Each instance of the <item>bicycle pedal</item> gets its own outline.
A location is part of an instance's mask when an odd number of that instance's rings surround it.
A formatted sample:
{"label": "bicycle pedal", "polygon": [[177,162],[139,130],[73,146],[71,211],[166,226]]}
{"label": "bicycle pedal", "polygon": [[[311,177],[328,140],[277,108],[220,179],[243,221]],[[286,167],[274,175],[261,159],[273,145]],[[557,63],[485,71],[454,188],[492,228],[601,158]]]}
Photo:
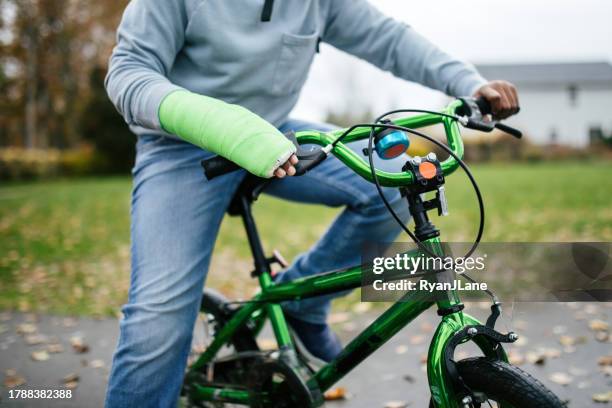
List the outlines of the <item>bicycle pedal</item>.
{"label": "bicycle pedal", "polygon": [[277,264],[282,267],[281,268],[285,269],[286,268],[290,265],[289,263],[280,252],[279,250],[275,249],[273,251],[273,255],[265,260],[270,264],[268,265]]}

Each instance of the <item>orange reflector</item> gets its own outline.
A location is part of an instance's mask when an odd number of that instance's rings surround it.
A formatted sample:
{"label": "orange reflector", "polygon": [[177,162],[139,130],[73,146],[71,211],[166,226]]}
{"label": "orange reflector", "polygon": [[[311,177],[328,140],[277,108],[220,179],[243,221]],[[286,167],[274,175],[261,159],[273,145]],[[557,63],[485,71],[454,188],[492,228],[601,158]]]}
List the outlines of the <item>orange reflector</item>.
{"label": "orange reflector", "polygon": [[430,162],[424,161],[419,166],[419,171],[424,178],[427,179],[432,179],[436,174],[436,166]]}

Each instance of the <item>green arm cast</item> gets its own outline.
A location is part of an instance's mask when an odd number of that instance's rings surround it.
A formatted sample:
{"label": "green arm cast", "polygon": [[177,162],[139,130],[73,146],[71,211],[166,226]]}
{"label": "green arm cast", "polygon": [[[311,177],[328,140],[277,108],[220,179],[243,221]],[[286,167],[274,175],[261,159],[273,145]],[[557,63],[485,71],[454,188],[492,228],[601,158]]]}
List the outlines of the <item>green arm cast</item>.
{"label": "green arm cast", "polygon": [[259,177],[272,177],[274,170],[289,159],[296,150],[295,146],[271,124],[252,112],[240,106],[226,103],[220,100],[186,91],[180,90],[171,93],[164,98],[159,109],[159,120],[164,130],[179,137],[184,140],[204,149],[211,151],[232,161]]}

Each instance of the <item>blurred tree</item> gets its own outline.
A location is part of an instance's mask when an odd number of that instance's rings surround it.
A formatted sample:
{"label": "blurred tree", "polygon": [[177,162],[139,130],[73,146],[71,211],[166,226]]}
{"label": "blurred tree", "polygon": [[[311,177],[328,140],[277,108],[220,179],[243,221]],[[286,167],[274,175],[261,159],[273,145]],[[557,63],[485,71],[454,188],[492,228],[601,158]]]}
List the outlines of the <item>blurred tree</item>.
{"label": "blurred tree", "polygon": [[6,139],[30,147],[67,147],[75,145],[80,138],[78,131],[79,117],[89,95],[89,79],[91,71],[94,67],[106,61],[114,41],[114,31],[127,1],[102,2],[91,0],[0,0],[0,29],[2,33],[0,67],[3,75],[0,79],[0,87],[5,87],[7,98],[3,102],[2,110],[11,116],[0,121],[0,135],[7,134]]}
{"label": "blurred tree", "polygon": [[84,138],[95,146],[99,160],[96,164],[98,171],[109,173],[122,173],[129,172],[133,164],[135,152],[135,138],[124,121],[108,98],[104,86],[105,69],[99,66],[92,69],[90,84],[90,96],[89,101],[82,114],[79,129]]}

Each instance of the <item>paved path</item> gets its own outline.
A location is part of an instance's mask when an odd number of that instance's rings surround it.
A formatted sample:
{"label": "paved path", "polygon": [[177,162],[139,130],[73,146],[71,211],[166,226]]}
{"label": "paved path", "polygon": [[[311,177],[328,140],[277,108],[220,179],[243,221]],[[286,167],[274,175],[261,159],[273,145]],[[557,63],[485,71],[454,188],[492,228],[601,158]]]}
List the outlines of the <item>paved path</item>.
{"label": "paved path", "polygon": [[[67,319],[59,317],[0,313],[0,373],[6,379],[5,371],[12,369],[27,382],[19,388],[59,389],[64,387],[63,378],[71,374],[79,375],[78,383],[71,400],[19,401],[9,400],[7,387],[0,386],[0,405],[10,407],[101,407],[112,354],[117,335],[117,320]],[[545,347],[550,355],[560,353],[559,357],[547,358],[543,366],[525,362],[522,367],[544,382],[573,408],[607,406],[592,402],[592,394],[612,390],[612,377],[603,375],[597,363],[599,357],[612,354],[611,343],[595,340],[593,331],[589,330],[589,323],[596,319],[609,324],[612,309],[609,305],[579,304],[572,306],[548,304],[521,304],[514,306],[511,323],[522,336],[522,345],[516,348],[515,358],[530,357],[537,348]],[[347,400],[327,403],[330,408],[377,407],[383,408],[388,401],[404,401],[411,407],[427,407],[428,394],[426,380],[421,361],[426,352],[431,331],[438,320],[434,312],[422,316],[340,382],[350,394]],[[376,313],[357,308],[351,314],[334,314],[340,336],[346,340],[375,317]],[[30,353],[47,348],[49,343],[59,343],[64,350],[59,353],[51,353],[45,361],[33,361]],[[79,338],[89,347],[85,353],[76,353],[71,342],[78,346]],[[15,332],[19,329],[27,331],[35,329],[42,339]],[[550,379],[555,372],[558,379],[567,379],[570,383],[563,387]],[[471,306],[470,312],[483,318],[487,311]],[[562,346],[559,339],[567,344],[574,338],[579,344]],[[33,342],[44,340],[44,344],[28,345],[27,341]]]}

